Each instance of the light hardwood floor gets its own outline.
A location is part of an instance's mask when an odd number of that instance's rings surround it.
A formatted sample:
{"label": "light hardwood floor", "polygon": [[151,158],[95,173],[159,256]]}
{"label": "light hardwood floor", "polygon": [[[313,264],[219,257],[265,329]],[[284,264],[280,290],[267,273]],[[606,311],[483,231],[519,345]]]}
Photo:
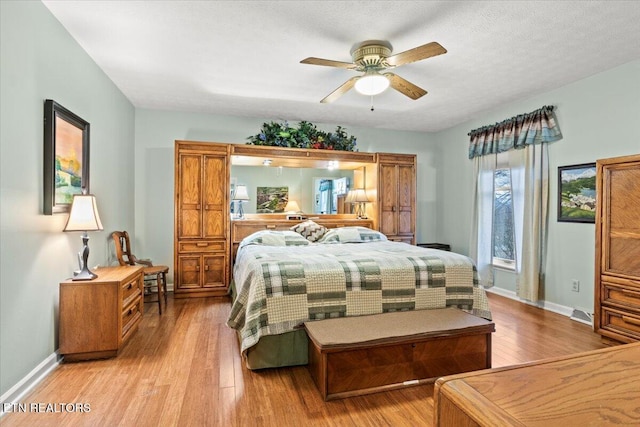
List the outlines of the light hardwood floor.
{"label": "light hardwood floor", "polygon": [[[0,420],[2,426],[277,426],[431,426],[433,415],[433,385],[427,385],[324,403],[305,366],[251,372],[243,366],[234,332],[224,324],[231,305],[227,298],[175,299],[170,298],[167,310],[159,317],[156,304],[145,304],[145,314],[139,330],[116,359],[61,364],[22,403],[77,403],[90,405],[89,413],[9,413]],[[490,304],[496,326],[493,336],[493,368],[605,347],[590,327],[557,314],[491,294]]]}

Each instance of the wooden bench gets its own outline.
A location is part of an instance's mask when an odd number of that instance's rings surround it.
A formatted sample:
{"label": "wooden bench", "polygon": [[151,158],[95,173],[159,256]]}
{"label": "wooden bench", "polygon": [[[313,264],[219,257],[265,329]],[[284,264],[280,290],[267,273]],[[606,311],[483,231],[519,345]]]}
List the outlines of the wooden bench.
{"label": "wooden bench", "polygon": [[495,331],[494,323],[454,308],[394,312],[364,316],[329,319],[304,323],[309,340],[309,370],[324,400],[348,397],[395,389],[431,382],[442,376],[491,368],[491,333]]}

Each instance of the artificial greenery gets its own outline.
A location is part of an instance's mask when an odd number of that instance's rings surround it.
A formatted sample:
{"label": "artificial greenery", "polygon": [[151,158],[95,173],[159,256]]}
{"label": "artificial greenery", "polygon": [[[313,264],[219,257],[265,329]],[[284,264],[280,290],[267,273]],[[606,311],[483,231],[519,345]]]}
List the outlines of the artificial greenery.
{"label": "artificial greenery", "polygon": [[248,144],[252,145],[275,146],[281,147],[304,148],[325,149],[347,151],[356,151],[356,138],[347,134],[345,128],[338,126],[334,132],[325,132],[317,129],[316,125],[306,121],[301,121],[297,127],[290,126],[287,121],[280,123],[271,121],[263,124],[259,133],[253,136],[248,137]]}

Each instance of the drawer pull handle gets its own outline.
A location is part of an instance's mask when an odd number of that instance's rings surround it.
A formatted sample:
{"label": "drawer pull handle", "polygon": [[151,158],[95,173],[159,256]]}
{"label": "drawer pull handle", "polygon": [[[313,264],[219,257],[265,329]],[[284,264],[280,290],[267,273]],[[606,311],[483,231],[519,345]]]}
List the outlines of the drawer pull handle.
{"label": "drawer pull handle", "polygon": [[624,294],[629,295],[635,297],[640,297],[640,292],[637,292],[625,289],[623,289],[620,291]]}
{"label": "drawer pull handle", "polygon": [[276,229],[276,225],[266,225],[266,228],[269,229]]}
{"label": "drawer pull handle", "polygon": [[127,287],[127,289],[132,289],[133,285],[132,283],[129,283]]}
{"label": "drawer pull handle", "polygon": [[196,207],[197,210],[201,210],[201,204],[197,204]]}
{"label": "drawer pull handle", "polygon": [[207,247],[208,245],[208,243],[204,242],[203,242],[196,243],[196,246],[199,247]]}
{"label": "drawer pull handle", "polygon": [[640,326],[640,320],[635,319],[627,316],[622,315],[622,319],[624,322],[638,326]]}
{"label": "drawer pull handle", "polygon": [[209,271],[209,265],[205,265],[205,271]]}
{"label": "drawer pull handle", "polygon": [[130,308],[128,311],[128,314],[129,316],[132,315],[133,311],[134,310]]}

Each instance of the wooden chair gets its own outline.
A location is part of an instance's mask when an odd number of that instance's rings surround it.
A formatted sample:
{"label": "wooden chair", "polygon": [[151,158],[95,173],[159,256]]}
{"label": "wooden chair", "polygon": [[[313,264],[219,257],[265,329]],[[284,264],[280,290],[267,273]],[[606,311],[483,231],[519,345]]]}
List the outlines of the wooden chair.
{"label": "wooden chair", "polygon": [[[150,260],[138,259],[131,251],[130,239],[127,231],[114,231],[111,235],[115,245],[116,255],[120,265],[143,265],[144,279],[144,284],[145,290],[156,288],[158,295],[158,300],[159,314],[162,314],[162,299],[167,305],[167,289],[166,276],[170,267],[162,265],[153,265]],[[147,301],[151,303],[156,301]]]}

